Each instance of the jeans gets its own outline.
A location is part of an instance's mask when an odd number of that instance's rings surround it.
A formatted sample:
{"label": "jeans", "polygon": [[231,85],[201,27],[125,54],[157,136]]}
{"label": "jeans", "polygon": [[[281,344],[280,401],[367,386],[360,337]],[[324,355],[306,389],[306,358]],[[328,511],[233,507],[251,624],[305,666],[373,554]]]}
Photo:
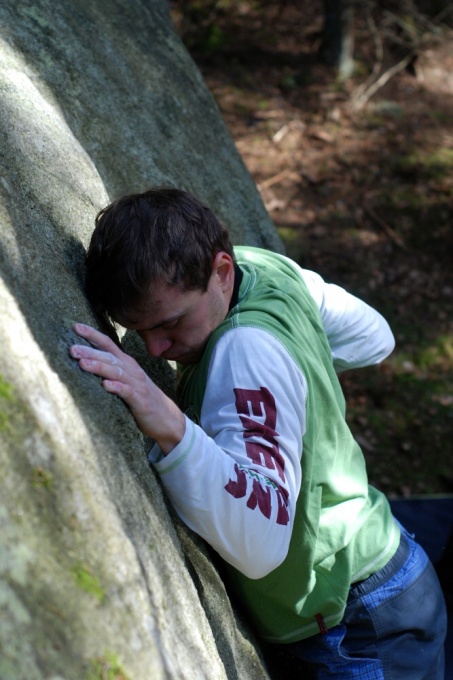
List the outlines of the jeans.
{"label": "jeans", "polygon": [[307,678],[349,680],[444,680],[444,652],[443,648],[447,624],[446,606],[436,573],[425,552],[403,528],[400,545],[394,556],[387,565],[364,581],[352,586],[342,622],[326,632],[286,646],[287,650],[306,664]]}

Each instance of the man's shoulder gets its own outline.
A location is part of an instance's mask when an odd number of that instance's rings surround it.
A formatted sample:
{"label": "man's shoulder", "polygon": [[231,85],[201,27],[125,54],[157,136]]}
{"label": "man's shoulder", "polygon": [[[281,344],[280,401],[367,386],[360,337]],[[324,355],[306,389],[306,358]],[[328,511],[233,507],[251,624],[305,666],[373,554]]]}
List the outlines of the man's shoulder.
{"label": "man's shoulder", "polygon": [[313,272],[303,268],[295,261],[283,254],[256,247],[248,246],[235,246],[235,254],[238,265],[242,268],[255,273],[260,282],[266,281],[268,278],[270,282],[279,279],[282,281],[286,281],[286,285],[294,285],[304,290],[307,288],[306,277],[310,280],[314,277],[321,278]]}

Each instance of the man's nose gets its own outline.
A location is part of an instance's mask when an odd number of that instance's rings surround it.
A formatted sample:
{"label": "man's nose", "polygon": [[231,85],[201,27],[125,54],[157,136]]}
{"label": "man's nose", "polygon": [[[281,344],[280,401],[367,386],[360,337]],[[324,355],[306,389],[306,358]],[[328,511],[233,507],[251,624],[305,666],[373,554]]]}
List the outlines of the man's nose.
{"label": "man's nose", "polygon": [[150,334],[143,337],[148,354],[154,358],[160,357],[166,351],[171,347],[172,343],[168,338],[158,337],[154,337]]}

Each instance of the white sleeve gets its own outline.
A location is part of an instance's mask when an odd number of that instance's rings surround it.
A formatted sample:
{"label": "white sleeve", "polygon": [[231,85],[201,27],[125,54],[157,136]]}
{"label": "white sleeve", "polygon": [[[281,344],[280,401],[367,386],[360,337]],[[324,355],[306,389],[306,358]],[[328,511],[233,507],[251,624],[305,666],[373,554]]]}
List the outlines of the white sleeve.
{"label": "white sleeve", "polygon": [[346,369],[362,367],[377,364],[384,360],[394,349],[395,341],[391,330],[386,320],[375,310],[367,304],[335,284],[328,284],[316,273],[308,270],[300,269],[303,278],[320,311],[325,332],[330,345],[335,368],[339,372]]}
{"label": "white sleeve", "polygon": [[278,340],[263,330],[251,328],[235,328],[224,335],[216,345],[211,361],[199,427],[188,420],[184,439],[164,458],[156,458],[157,450],[153,449],[150,459],[160,476],[174,507],[185,523],[204,538],[226,561],[251,578],[261,578],[278,566],[287,555],[301,482],[302,438],[305,432],[306,381],[299,368]]}

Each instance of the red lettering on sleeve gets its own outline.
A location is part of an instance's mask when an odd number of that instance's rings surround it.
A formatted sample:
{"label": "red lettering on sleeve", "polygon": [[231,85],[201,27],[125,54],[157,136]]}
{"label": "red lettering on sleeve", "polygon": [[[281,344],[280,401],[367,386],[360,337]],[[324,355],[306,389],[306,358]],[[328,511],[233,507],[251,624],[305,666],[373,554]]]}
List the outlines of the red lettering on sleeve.
{"label": "red lettering on sleeve", "polygon": [[241,498],[246,495],[247,485],[247,479],[245,471],[239,468],[238,464],[235,464],[234,469],[238,479],[234,480],[230,479],[225,488],[233,497],[237,498]]}
{"label": "red lettering on sleeve", "polygon": [[[236,401],[236,408],[244,428],[244,440],[253,437],[261,437],[268,445],[251,442],[246,442],[246,453],[252,461],[271,470],[276,469],[281,480],[285,482],[284,467],[284,460],[280,453],[276,438],[278,434],[275,429],[277,417],[275,399],[267,388],[261,386],[260,390],[234,389]],[[261,419],[257,420],[245,416],[254,416]]]}
{"label": "red lettering on sleeve", "polygon": [[270,487],[263,488],[258,481],[257,479],[253,480],[252,492],[247,502],[247,507],[254,509],[258,505],[260,510],[265,517],[270,518],[271,512],[271,502]]}
{"label": "red lettering on sleeve", "polygon": [[[244,428],[243,434],[247,456],[256,464],[265,467],[270,470],[276,470],[281,480],[285,482],[284,467],[284,457],[280,454],[277,438],[278,434],[275,429],[277,418],[275,400],[268,388],[262,387],[258,390],[240,389],[234,389],[236,409]],[[283,525],[289,524],[289,514],[287,508],[287,494],[286,490],[266,484],[264,480],[253,479],[251,492],[247,501],[247,507],[253,510],[257,507],[266,518],[271,518],[272,498],[271,488],[273,488],[277,499],[278,507],[276,522]],[[231,478],[225,488],[234,498],[243,498],[247,492],[247,471],[243,470],[236,464],[234,468],[237,477],[236,481]],[[252,437],[260,438],[263,442],[249,441]]]}
{"label": "red lettering on sleeve", "polygon": [[[264,406],[265,425],[270,428],[275,429],[276,421],[276,409],[274,397],[267,388],[261,386],[260,390],[240,389],[234,389],[236,400],[236,407],[238,414],[252,415],[257,416],[262,416]],[[251,407],[250,411],[249,403]]]}
{"label": "red lettering on sleeve", "polygon": [[276,446],[268,447],[263,444],[251,442],[246,442],[246,452],[248,457],[254,462],[259,465],[263,465],[269,469],[276,469],[280,478],[284,483],[285,477],[283,472],[284,464],[284,460]]}
{"label": "red lettering on sleeve", "polygon": [[289,523],[289,515],[287,507],[287,494],[284,493],[282,489],[278,489],[277,494],[278,510],[277,517],[277,521],[276,519],[277,524],[285,525]]}

